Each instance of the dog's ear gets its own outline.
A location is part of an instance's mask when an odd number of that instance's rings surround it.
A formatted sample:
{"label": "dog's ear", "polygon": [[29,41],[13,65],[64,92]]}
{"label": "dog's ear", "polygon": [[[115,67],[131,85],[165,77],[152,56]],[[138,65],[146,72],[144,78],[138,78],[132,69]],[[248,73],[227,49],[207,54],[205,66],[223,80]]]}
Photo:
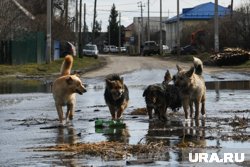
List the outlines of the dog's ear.
{"label": "dog's ear", "polygon": [[164,81],[165,83],[169,83],[172,79],[172,75],[170,73],[168,69],[166,73],[165,72]]}
{"label": "dog's ear", "polygon": [[124,78],[122,77],[121,76],[120,81],[123,85],[124,81]]}
{"label": "dog's ear", "polygon": [[104,80],[106,81],[106,85],[109,87],[112,87],[113,83],[114,82],[108,79]]}
{"label": "dog's ear", "polygon": [[178,72],[183,70],[178,64],[176,65]]}
{"label": "dog's ear", "polygon": [[194,72],[194,67],[191,67],[190,70],[185,73],[186,76],[190,78],[193,74]]}
{"label": "dog's ear", "polygon": [[66,77],[66,83],[69,85],[73,83],[73,79],[70,75],[67,79]]}

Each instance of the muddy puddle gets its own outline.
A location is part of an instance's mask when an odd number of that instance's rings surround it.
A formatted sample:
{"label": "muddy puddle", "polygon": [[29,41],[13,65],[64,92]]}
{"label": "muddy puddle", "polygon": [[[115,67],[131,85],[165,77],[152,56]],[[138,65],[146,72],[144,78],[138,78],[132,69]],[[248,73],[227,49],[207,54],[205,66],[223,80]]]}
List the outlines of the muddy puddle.
{"label": "muddy puddle", "polygon": [[[42,81],[30,81],[26,80],[8,83],[0,82],[0,135],[0,166],[124,166],[128,165],[135,166],[219,166],[250,166],[250,129],[248,124],[250,117],[250,75],[242,73],[219,73],[215,75],[205,75],[207,90],[207,99],[206,104],[207,114],[207,118],[198,121],[190,120],[185,121],[182,109],[177,112],[168,111],[170,120],[166,122],[159,122],[157,119],[149,120],[147,115],[130,115],[136,109],[145,107],[145,103],[143,98],[142,93],[146,86],[153,83],[161,82],[164,75],[165,71],[161,69],[157,70],[141,70],[123,75],[125,81],[128,86],[130,93],[130,101],[129,106],[125,112],[123,121],[127,126],[124,128],[107,128],[103,129],[95,128],[95,119],[101,119],[110,120],[110,115],[104,101],[103,95],[104,91],[104,83],[102,77],[96,78],[85,78],[84,81],[88,86],[88,92],[82,95],[77,95],[77,103],[74,121],[66,126],[62,127],[57,127],[57,114],[54,106],[54,102],[50,90],[50,85]],[[72,145],[82,143],[98,143],[100,142],[118,142],[123,144],[126,152],[122,158],[117,158],[82,152],[70,151],[62,151],[58,150],[52,151],[46,148],[58,145]],[[202,162],[193,164],[189,159],[189,153],[192,153],[193,157],[197,153],[215,153],[221,158],[226,153],[244,153],[244,162],[214,163],[208,163]],[[146,147],[153,144],[159,145],[165,149],[158,151],[152,151],[159,149],[155,147],[147,153],[143,153],[129,152],[129,147],[141,144]],[[37,148],[42,148],[44,151],[36,151]],[[172,75],[177,71],[171,70]]]}

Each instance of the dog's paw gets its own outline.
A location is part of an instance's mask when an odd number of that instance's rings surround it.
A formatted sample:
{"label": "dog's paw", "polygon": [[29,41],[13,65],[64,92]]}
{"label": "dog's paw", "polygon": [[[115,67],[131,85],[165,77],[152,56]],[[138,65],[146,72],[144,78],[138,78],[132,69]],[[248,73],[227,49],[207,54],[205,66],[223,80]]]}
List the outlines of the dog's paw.
{"label": "dog's paw", "polygon": [[64,127],[64,123],[62,122],[61,121],[58,125],[58,127]]}

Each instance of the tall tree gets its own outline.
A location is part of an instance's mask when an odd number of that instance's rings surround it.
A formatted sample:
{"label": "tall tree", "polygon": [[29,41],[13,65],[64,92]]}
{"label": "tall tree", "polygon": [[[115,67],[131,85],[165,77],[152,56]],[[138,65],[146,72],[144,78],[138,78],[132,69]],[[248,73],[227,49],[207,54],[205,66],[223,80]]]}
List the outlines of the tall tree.
{"label": "tall tree", "polygon": [[110,36],[110,43],[111,45],[115,45],[118,46],[119,44],[119,25],[117,20],[118,14],[118,10],[117,12],[116,8],[114,3],[113,5],[110,12],[109,21],[109,25],[107,29],[109,30]]}

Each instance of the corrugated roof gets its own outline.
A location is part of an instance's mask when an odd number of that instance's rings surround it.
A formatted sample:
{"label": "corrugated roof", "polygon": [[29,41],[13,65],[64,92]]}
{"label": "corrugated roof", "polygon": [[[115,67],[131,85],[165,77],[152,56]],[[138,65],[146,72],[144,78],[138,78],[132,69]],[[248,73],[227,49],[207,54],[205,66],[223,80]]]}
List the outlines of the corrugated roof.
{"label": "corrugated roof", "polygon": [[[192,8],[184,8],[182,12],[183,13],[179,15],[181,21],[182,20],[208,20],[213,18],[214,16],[214,8],[215,4],[211,2],[209,2],[207,3],[201,4]],[[218,5],[218,15],[220,16],[224,16],[230,14],[230,10],[229,8]],[[166,23],[170,23],[178,21],[177,20],[177,16],[175,16],[165,21]]]}

